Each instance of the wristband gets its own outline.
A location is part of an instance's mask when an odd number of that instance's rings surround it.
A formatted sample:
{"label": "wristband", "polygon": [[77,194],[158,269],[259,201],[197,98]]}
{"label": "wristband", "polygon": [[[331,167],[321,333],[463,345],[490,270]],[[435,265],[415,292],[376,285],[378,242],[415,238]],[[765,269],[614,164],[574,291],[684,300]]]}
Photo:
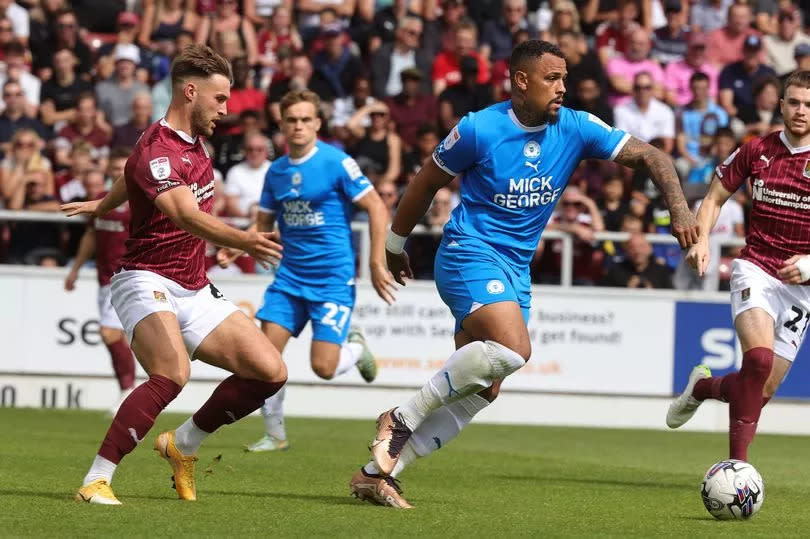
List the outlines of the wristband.
{"label": "wristband", "polygon": [[800,273],[801,282],[804,282],[810,279],[810,256],[802,256],[795,264]]}
{"label": "wristband", "polygon": [[408,238],[399,235],[395,233],[391,230],[389,230],[385,245],[387,251],[393,254],[400,254],[404,249],[404,245],[407,239]]}

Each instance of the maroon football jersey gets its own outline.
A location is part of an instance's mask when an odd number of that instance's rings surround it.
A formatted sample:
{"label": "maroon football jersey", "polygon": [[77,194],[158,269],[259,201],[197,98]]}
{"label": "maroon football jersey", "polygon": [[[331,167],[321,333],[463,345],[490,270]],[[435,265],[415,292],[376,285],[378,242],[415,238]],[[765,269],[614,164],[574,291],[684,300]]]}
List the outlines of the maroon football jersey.
{"label": "maroon football jersey", "polygon": [[791,256],[810,254],[810,170],[810,146],[796,148],[792,146],[782,131],[749,141],[733,153],[715,170],[724,188],[733,193],[746,180],[750,178],[752,190],[753,206],[750,215],[750,224],[741,258],[755,263],[772,276],[777,277],[777,272]]}
{"label": "maroon football jersey", "polygon": [[115,271],[120,267],[121,260],[125,252],[125,243],[129,236],[128,226],[131,218],[128,201],[100,218],[93,219],[91,225],[94,229],[95,233],[96,254],[95,254],[97,273],[99,283],[102,287],[110,284],[110,280]]}
{"label": "maroon football jersey", "polygon": [[205,272],[205,241],[179,228],[154,205],[155,198],[166,191],[183,186],[189,187],[195,195],[200,210],[211,214],[215,186],[211,160],[200,137],[191,138],[188,134],[174,130],[162,119],[149,127],[141,136],[126,164],[125,176],[132,217],[130,224],[130,236],[126,243],[126,251],[121,264],[123,269],[151,271],[174,281],[186,289],[195,290],[202,288],[209,282]]}

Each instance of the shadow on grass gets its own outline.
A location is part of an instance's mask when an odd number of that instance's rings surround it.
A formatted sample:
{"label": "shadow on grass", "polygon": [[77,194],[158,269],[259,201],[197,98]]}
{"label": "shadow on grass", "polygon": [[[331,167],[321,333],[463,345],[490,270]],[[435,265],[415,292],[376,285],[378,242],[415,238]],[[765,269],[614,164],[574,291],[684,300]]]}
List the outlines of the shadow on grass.
{"label": "shadow on grass", "polygon": [[667,490],[695,490],[695,486],[691,484],[675,482],[661,483],[656,483],[641,481],[617,479],[580,478],[545,476],[507,475],[493,475],[492,477],[496,479],[508,481],[524,481],[541,482],[545,484],[569,484],[602,485],[619,487],[644,488]]}

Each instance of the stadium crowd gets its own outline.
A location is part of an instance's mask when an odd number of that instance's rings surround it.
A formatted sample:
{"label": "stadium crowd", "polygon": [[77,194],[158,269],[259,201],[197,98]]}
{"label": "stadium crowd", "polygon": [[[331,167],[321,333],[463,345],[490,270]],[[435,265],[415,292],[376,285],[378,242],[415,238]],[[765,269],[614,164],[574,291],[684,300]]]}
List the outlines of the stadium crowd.
{"label": "stadium crowd", "polygon": [[[169,66],[174,53],[193,42],[209,44],[232,62],[234,79],[227,113],[209,142],[217,177],[216,213],[223,217],[253,217],[270,160],[286,151],[280,128],[279,99],[290,89],[310,88],[323,99],[321,138],[352,154],[394,215],[402,191],[447,132],[463,115],[509,97],[508,59],[513,45],[537,37],[558,44],[568,63],[566,106],[589,112],[670,154],[690,202],[704,196],[715,166],[745,140],[782,128],[778,103],[783,79],[796,68],[810,69],[810,38],[804,31],[804,3],[769,0],[353,0],[0,0],[0,209],[57,212],[61,202],[97,198],[121,172],[140,133],[166,111],[170,94]],[[576,172],[548,227],[574,235],[574,284],[659,288],[702,286],[682,267],[679,247],[649,244],[643,232],[668,232],[669,214],[651,179],[609,162],[585,161]],[[75,253],[83,226],[38,222],[0,222],[0,262],[64,266]],[[742,237],[751,194],[742,189],[725,206],[713,235]],[[533,282],[559,282],[561,242],[542,241],[532,264]],[[436,234],[413,236],[408,245],[417,278],[432,278],[433,258],[439,239]],[[439,233],[459,199],[457,181],[438,193],[424,223],[426,230]],[[630,241],[619,243],[595,240],[597,231],[631,232]],[[245,258],[235,271],[254,272],[253,262]]]}

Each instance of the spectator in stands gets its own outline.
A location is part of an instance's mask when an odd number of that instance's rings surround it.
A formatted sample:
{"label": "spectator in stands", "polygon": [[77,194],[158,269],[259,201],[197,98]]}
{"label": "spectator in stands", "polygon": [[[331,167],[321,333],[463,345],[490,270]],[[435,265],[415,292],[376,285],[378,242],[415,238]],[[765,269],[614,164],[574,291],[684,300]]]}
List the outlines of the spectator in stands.
{"label": "spectator in stands", "polygon": [[54,52],[52,61],[53,69],[53,76],[43,83],[41,90],[41,117],[44,124],[52,128],[59,126],[74,119],[76,114],[76,104],[79,96],[84,93],[92,92],[92,86],[87,80],[77,77],[75,71],[77,63],[76,57],[72,50],[65,47]]}
{"label": "spectator in stands", "polygon": [[[804,44],[804,43],[796,46],[794,53],[794,57],[797,63],[797,70],[810,70],[810,44]],[[789,75],[782,76],[780,80],[783,84]]]}
{"label": "spectator in stands", "polygon": [[60,130],[54,142],[54,155],[58,166],[65,166],[68,161],[67,157],[73,144],[79,140],[86,140],[94,149],[93,158],[100,162],[103,169],[106,164],[106,159],[109,149],[109,143],[112,133],[112,129],[104,119],[103,111],[98,110],[96,98],[92,93],[80,95],[77,101],[76,113],[74,119]]}
{"label": "spectator in stands", "polygon": [[372,25],[373,29],[369,40],[368,53],[373,56],[381,46],[393,43],[397,38],[396,34],[402,24],[403,18],[410,16],[414,17],[420,21],[420,34],[422,27],[420,14],[410,10],[410,0],[393,0],[390,4],[377,10],[374,16]]}
{"label": "spectator in stands", "polygon": [[410,183],[415,176],[428,159],[432,159],[432,153],[440,141],[437,129],[434,124],[424,124],[417,129],[417,141],[412,150],[406,153],[403,157],[403,170],[406,184]]}
{"label": "spectator in stands", "polygon": [[151,124],[152,106],[151,97],[148,91],[135,95],[132,104],[132,119],[127,123],[114,128],[112,138],[110,144],[111,147],[122,146],[134,147],[143,132]]}
{"label": "spectator in stands", "polygon": [[666,0],[664,8],[667,24],[654,31],[651,58],[665,66],[670,63],[683,60],[686,54],[687,48],[688,28],[685,24],[685,14],[681,0]]}
{"label": "spectator in stands", "polygon": [[632,100],[615,107],[615,124],[617,128],[621,129],[646,142],[655,139],[663,140],[663,151],[670,154],[674,146],[675,130],[675,119],[671,108],[652,96],[655,89],[653,79],[648,72],[639,72],[633,80],[632,93]]}
{"label": "spectator in stands", "polygon": [[785,76],[797,69],[797,63],[793,53],[799,44],[810,44],[810,36],[801,30],[801,14],[795,6],[789,5],[780,10],[778,14],[778,34],[763,36],[763,42],[766,58],[765,63],[772,68],[780,77]]}
{"label": "spectator in stands", "polygon": [[[244,144],[245,138],[254,134],[261,133],[260,126],[260,115],[259,111],[249,109],[241,111],[239,123],[240,132],[229,135],[214,136],[213,141],[215,145],[216,151],[211,154],[214,155],[216,169],[225,174],[234,166],[245,159]],[[275,154],[270,146],[268,146],[268,158],[271,159]],[[281,146],[285,142],[281,140]]]}
{"label": "spectator in stands", "polygon": [[503,0],[501,17],[485,21],[482,26],[481,43],[480,51],[483,58],[491,62],[509,58],[513,47],[513,35],[520,30],[527,30],[531,39],[537,37],[536,30],[530,28],[526,19],[527,9],[526,0]]}
{"label": "spectator in stands", "polygon": [[138,52],[138,61],[136,65],[135,78],[139,81],[146,84],[150,81],[153,73],[159,73],[161,79],[168,70],[168,65],[160,65],[165,60],[159,56],[155,56],[150,49],[141,46],[137,40],[138,29],[140,24],[140,18],[135,12],[121,11],[118,16],[116,24],[116,33],[115,40],[101,45],[96,52],[98,59],[96,65],[96,80],[104,80],[112,77],[115,72],[115,53],[120,45],[132,45],[136,47]]}
{"label": "spectator in stands", "polygon": [[563,31],[558,38],[558,45],[564,56],[566,61],[568,73],[566,80],[566,86],[568,90],[564,98],[566,107],[575,101],[576,92],[580,82],[585,79],[593,79],[604,94],[607,89],[607,81],[603,67],[597,56],[591,50],[583,53],[580,46],[583,39],[582,35],[571,31]]}
{"label": "spectator in stands", "polygon": [[664,98],[664,78],[662,69],[658,63],[648,58],[650,51],[650,39],[648,33],[642,29],[638,29],[631,34],[627,50],[623,56],[613,58],[608,62],[606,70],[612,90],[608,97],[608,103],[614,106],[630,101],[633,94],[633,82],[636,75],[641,72],[647,72],[651,78],[653,87],[653,96],[660,100]]}
{"label": "spectator in stands", "polygon": [[33,51],[34,69],[40,78],[44,80],[50,77],[51,53],[66,48],[71,50],[78,61],[77,70],[80,77],[88,79],[93,66],[93,57],[89,48],[80,37],[78,23],[75,13],[68,7],[57,13],[55,19],[55,30],[49,42],[41,44],[41,48]]}
{"label": "spectator in stands", "polygon": [[709,77],[701,72],[695,72],[690,79],[691,93],[694,97],[688,105],[678,112],[677,119],[677,131],[676,146],[679,157],[675,160],[676,167],[682,179],[686,179],[692,169],[700,165],[706,160],[715,134],[719,128],[728,126],[729,120],[726,111],[712,100],[709,94]]}
{"label": "spectator in stands", "polygon": [[303,42],[299,33],[292,23],[292,17],[291,8],[284,5],[279,5],[274,10],[272,16],[260,31],[257,37],[257,43],[259,59],[261,66],[261,80],[260,87],[266,89],[272,81],[275,74],[280,68],[279,64],[281,49],[290,52],[303,50]]}
{"label": "spectator in stands", "polygon": [[690,24],[694,31],[699,31],[707,33],[726,26],[728,14],[728,9],[734,2],[734,0],[699,0],[696,2],[690,2]]}
{"label": "spectator in stands", "polygon": [[346,35],[339,23],[334,23],[326,28],[324,32],[325,44],[325,49],[313,58],[313,67],[329,85],[335,97],[343,97],[349,94],[353,86],[353,80],[364,72],[363,64],[358,57],[353,54],[349,46],[345,43]]}
{"label": "spectator in stands", "polygon": [[442,187],[436,193],[432,201],[429,209],[425,217],[425,225],[433,232],[441,232],[450,218],[453,207],[452,205],[453,193],[448,187]]}
{"label": "spectator in stands", "polygon": [[751,8],[746,4],[734,3],[728,9],[728,18],[726,26],[714,30],[709,33],[707,39],[707,59],[719,68],[741,60],[743,56],[743,44],[750,35],[760,36],[751,26]]}
{"label": "spectator in stands", "polygon": [[26,178],[30,171],[42,170],[46,180],[45,193],[54,194],[54,187],[51,163],[41,152],[44,144],[34,130],[24,128],[15,132],[12,138],[10,150],[0,164],[0,193],[8,208],[9,201],[14,194],[20,195],[20,189],[24,189]]}
{"label": "spectator in stands", "polygon": [[613,125],[614,121],[613,109],[608,104],[603,95],[602,88],[597,80],[591,77],[584,76],[574,88],[574,96],[570,102],[570,106],[575,109],[584,111],[593,114],[601,119],[609,125]]}
{"label": "spectator in stands", "polygon": [[244,15],[255,25],[261,25],[264,21],[273,16],[281,9],[287,10],[288,14],[292,10],[293,6],[293,0],[243,0],[242,5]]}
{"label": "spectator in stands", "polygon": [[622,219],[629,211],[629,203],[625,200],[624,193],[624,178],[619,175],[614,175],[605,180],[602,187],[602,195],[597,204],[604,223],[605,230],[612,231],[618,231],[621,225]]}
{"label": "spectator in stands", "polygon": [[227,105],[227,114],[219,119],[217,123],[217,133],[232,135],[240,132],[240,112],[247,110],[259,111],[261,120],[261,116],[265,108],[266,94],[260,90],[253,87],[250,80],[251,70],[245,57],[238,57],[232,63],[233,83],[230,96]]}
{"label": "spectator in stands", "polygon": [[401,137],[406,149],[414,147],[417,143],[417,131],[422,125],[429,124],[435,125],[438,112],[438,107],[436,99],[432,94],[423,92],[423,72],[416,68],[409,68],[402,71],[401,75],[402,83],[402,92],[396,96],[385,100],[397,132]]}
{"label": "spectator in stands", "polygon": [[[350,142],[351,134],[347,128],[348,121],[356,111],[365,106],[370,105],[376,101],[371,95],[371,83],[369,78],[365,76],[360,76],[355,79],[352,95],[335,99],[330,126],[334,135],[344,146]],[[370,127],[370,118],[366,118],[363,122],[362,127],[366,128]]]}
{"label": "spectator in stands", "polygon": [[600,283],[601,286],[632,288],[665,289],[673,288],[671,273],[669,269],[655,260],[652,254],[652,247],[643,234],[634,232],[623,246],[627,256],[624,261],[612,266]]}
{"label": "spectator in stands", "polygon": [[[390,97],[400,94],[403,88],[401,73],[405,70],[411,68],[417,68],[423,73],[431,72],[432,60],[420,46],[420,39],[423,29],[423,22],[416,16],[406,16],[401,19],[395,33],[394,42],[382,44],[371,57],[370,68],[373,95],[379,98]],[[425,79],[423,91],[431,92],[430,82]]]}
{"label": "spectator in stands", "polygon": [[247,159],[229,169],[225,179],[226,211],[227,215],[235,217],[248,217],[254,205],[258,204],[267,171],[272,163],[268,160],[269,144],[269,139],[260,133],[254,133],[244,138],[244,152]]}
{"label": "spectator in stands", "polygon": [[[447,0],[443,2],[440,10],[436,10],[436,6],[434,3],[432,13],[430,7],[431,1],[425,7],[423,17],[425,24],[423,35],[423,46],[430,57],[435,59],[440,52],[453,50],[456,39],[456,29],[459,24],[471,22],[467,16],[467,6],[465,0]],[[437,11],[442,16],[436,19]],[[473,23],[473,27],[477,28],[477,24]],[[498,15],[494,14],[492,18]]]}
{"label": "spectator in stands", "polygon": [[740,111],[739,118],[745,125],[745,136],[764,136],[773,130],[777,130],[783,128],[783,121],[779,105],[779,101],[782,89],[779,80],[774,77],[767,77],[756,80],[753,90],[754,100],[754,106]]}
{"label": "spectator in stands", "polygon": [[197,28],[199,21],[193,8],[194,4],[193,0],[148,0],[143,2],[143,19],[138,36],[138,43],[143,47],[157,51],[166,56],[171,56],[174,52],[174,42],[181,31],[192,32]]}
{"label": "spectator in stands", "polygon": [[290,78],[277,81],[270,86],[268,96],[269,108],[271,115],[271,120],[278,126],[281,121],[279,103],[282,97],[289,91],[293,89],[308,89],[316,93],[324,101],[332,101],[335,95],[331,87],[319,73],[315,73],[308,55],[304,53],[296,53],[291,59],[291,74]]}
{"label": "spectator in stands", "polygon": [[[642,28],[637,21],[639,15],[638,6],[634,0],[621,0],[617,1],[618,9],[618,18],[612,21],[609,19],[596,29],[595,48],[601,62],[606,66],[611,59],[620,57],[628,51],[631,35]],[[592,2],[598,5],[600,2]]]}
{"label": "spectator in stands", "polygon": [[737,140],[733,131],[727,127],[722,127],[717,129],[709,148],[708,157],[702,165],[692,168],[687,179],[688,184],[702,184],[707,186],[711,181],[712,177],[717,166],[727,158],[737,147]]}
{"label": "spectator in stands", "polygon": [[107,121],[113,126],[117,127],[128,123],[132,118],[132,102],[137,94],[150,92],[150,88],[135,78],[136,67],[140,62],[140,53],[138,47],[133,44],[118,44],[115,48],[113,55],[115,63],[115,75],[110,79],[104,80],[96,84],[95,91],[98,101],[98,106],[103,112]]}
{"label": "spectator in stands", "polygon": [[75,143],[70,150],[69,159],[69,168],[65,171],[60,172],[56,175],[54,180],[55,186],[55,194],[60,201],[64,203],[79,200],[84,200],[87,194],[83,185],[83,179],[87,172],[97,168],[97,165],[93,158],[93,147],[86,141],[79,140]]}
{"label": "spectator in stands", "polygon": [[399,192],[394,181],[384,181],[380,180],[375,185],[375,189],[384,203],[389,215],[389,224],[393,219],[399,200]]}
{"label": "spectator in stands", "polygon": [[[548,29],[541,33],[540,38],[555,43],[559,44],[560,36],[566,32],[572,32],[576,35],[581,35],[581,30],[579,13],[575,4],[569,0],[557,0],[554,4],[550,23]],[[578,44],[578,48],[581,53],[585,53],[588,49],[587,45],[582,38]]]}
{"label": "spectator in stands", "polygon": [[775,77],[775,72],[771,68],[760,62],[762,43],[761,38],[756,35],[750,35],[745,40],[743,46],[743,59],[729,64],[721,72],[719,78],[719,103],[727,111],[730,117],[743,114],[754,105],[753,88],[756,81],[765,77]]}
{"label": "spectator in stands", "polygon": [[472,56],[464,56],[460,60],[461,82],[445,89],[438,97],[440,129],[446,132],[450,131],[460,120],[467,113],[480,110],[488,106],[494,102],[492,85],[478,83],[478,60]]}
{"label": "spectator in stands", "polygon": [[[357,0],[343,0],[339,2],[332,0],[297,0],[295,5],[298,16],[298,27],[305,42],[315,37],[324,24],[328,24],[332,22],[337,22],[344,28],[348,27],[350,19],[354,14],[357,6]],[[326,12],[329,12],[329,19],[326,19]]]}
{"label": "spectator in stands", "polygon": [[12,22],[12,29],[14,37],[27,45],[30,33],[30,22],[28,10],[18,4],[12,0],[0,0],[0,14]]}
{"label": "spectator in stands", "polygon": [[16,41],[12,31],[12,25],[11,21],[4,17],[0,17],[0,61],[4,61],[7,47],[12,43]]}
{"label": "spectator in stands", "polygon": [[[356,141],[348,149],[348,153],[356,158],[363,157],[373,162],[381,171],[380,182],[396,182],[400,176],[402,171],[401,159],[402,153],[402,143],[400,138],[390,127],[389,109],[384,103],[379,101],[358,109],[348,121],[347,128]],[[370,124],[368,128],[362,127],[366,117],[370,117]]]}
{"label": "spectator in stands", "polygon": [[231,61],[237,57],[246,56],[249,65],[254,66],[258,60],[258,51],[257,38],[253,24],[245,17],[240,14],[237,0],[216,0],[216,13],[214,17],[203,17],[198,26],[195,38],[197,43],[208,45]]}
{"label": "spectator in stands", "polygon": [[[154,85],[151,90],[152,103],[153,107],[153,114],[152,118],[153,122],[158,120],[163,117],[167,109],[171,99],[171,77],[167,74]],[[193,35],[185,31],[180,31],[175,41],[174,53],[183,49],[194,42]],[[169,59],[173,58],[172,54]]]}
{"label": "spectator in stands", "polygon": [[432,72],[433,88],[434,95],[438,95],[448,87],[461,82],[460,59],[465,56],[474,56],[479,64],[479,69],[477,83],[486,84],[490,79],[489,69],[485,61],[477,51],[477,29],[473,23],[466,21],[462,21],[454,28],[454,39],[452,48],[443,50],[435,59]]}
{"label": "spectator in stands", "polygon": [[709,78],[709,95],[713,98],[717,98],[719,71],[715,66],[706,60],[706,35],[696,31],[692,31],[687,40],[688,45],[685,59],[667,64],[664,71],[665,83],[668,101],[673,106],[683,106],[689,103],[694,97],[691,91],[691,78],[695,72],[703,72]]}
{"label": "spectator in stands", "polygon": [[30,116],[37,116],[40,102],[41,83],[40,79],[30,73],[28,65],[28,51],[20,42],[16,41],[10,43],[6,49],[5,64],[5,73],[0,75],[0,86],[9,80],[17,81],[20,85],[24,94],[26,113]]}
{"label": "spectator in stands", "polygon": [[15,132],[21,129],[30,129],[36,132],[41,139],[46,140],[51,136],[45,126],[37,119],[26,114],[26,104],[20,83],[10,79],[2,87],[2,97],[6,108],[0,116],[0,151],[7,153],[10,148],[10,142]]}
{"label": "spectator in stands", "polygon": [[[28,45],[35,55],[38,51],[46,50],[50,43],[55,21],[58,13],[67,7],[67,0],[41,0],[31,4],[29,11],[30,33]],[[10,22],[7,18],[0,17],[0,19]],[[4,41],[9,38],[4,36],[0,41]],[[0,33],[6,32],[0,28]],[[9,36],[13,37],[13,34],[9,32]]]}
{"label": "spectator in stands", "polygon": [[132,151],[132,147],[117,146],[111,148],[106,171],[105,186],[107,188],[111,187],[114,182],[121,176],[123,175],[126,163]]}
{"label": "spectator in stands", "polygon": [[[9,248],[9,258],[12,263],[34,263],[39,264],[41,258],[47,257],[61,259],[60,251],[62,242],[60,225],[56,223],[42,222],[16,222],[11,225],[11,240]],[[59,203],[48,188],[48,171],[41,167],[34,167],[26,171],[20,182],[16,187],[8,204],[8,208],[14,210],[44,211],[59,212]]]}

